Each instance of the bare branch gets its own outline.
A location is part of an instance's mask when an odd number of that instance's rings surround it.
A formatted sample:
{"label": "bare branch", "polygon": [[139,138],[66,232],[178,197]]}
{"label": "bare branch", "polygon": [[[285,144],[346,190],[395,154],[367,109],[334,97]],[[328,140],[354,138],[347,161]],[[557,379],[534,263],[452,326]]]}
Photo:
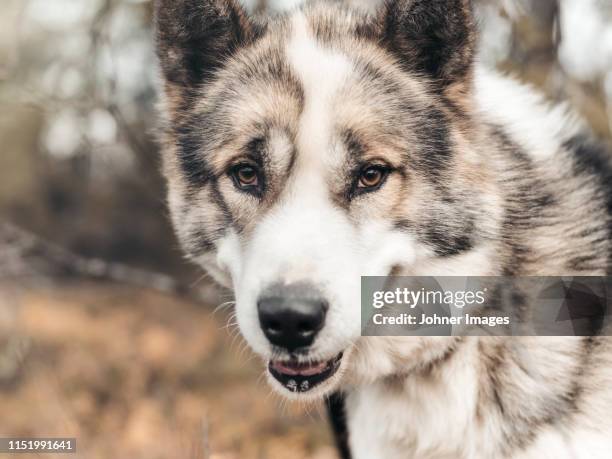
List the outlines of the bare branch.
{"label": "bare branch", "polygon": [[100,259],[83,257],[10,223],[0,223],[0,279],[45,276],[53,278],[86,278],[118,282],[135,286],[151,288],[167,293],[184,295],[189,293],[189,287],[180,283],[168,275],[131,267],[120,263],[111,262]]}

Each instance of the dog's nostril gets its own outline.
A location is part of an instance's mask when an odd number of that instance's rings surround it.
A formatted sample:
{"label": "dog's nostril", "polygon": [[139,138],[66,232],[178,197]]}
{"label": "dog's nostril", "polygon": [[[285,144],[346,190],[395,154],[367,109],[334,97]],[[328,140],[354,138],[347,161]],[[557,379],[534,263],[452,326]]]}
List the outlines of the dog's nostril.
{"label": "dog's nostril", "polygon": [[297,330],[302,333],[314,332],[314,328],[311,323],[302,321],[298,323]]}
{"label": "dog's nostril", "polygon": [[287,349],[292,352],[299,348],[303,348],[311,345],[316,335],[323,327],[328,304],[314,287],[303,284],[284,286],[276,286],[264,292],[257,305],[259,318],[262,330],[270,342],[275,345]]}
{"label": "dog's nostril", "polygon": [[270,321],[266,324],[266,329],[270,331],[272,333],[280,333],[281,331],[281,324],[278,322],[274,320]]}

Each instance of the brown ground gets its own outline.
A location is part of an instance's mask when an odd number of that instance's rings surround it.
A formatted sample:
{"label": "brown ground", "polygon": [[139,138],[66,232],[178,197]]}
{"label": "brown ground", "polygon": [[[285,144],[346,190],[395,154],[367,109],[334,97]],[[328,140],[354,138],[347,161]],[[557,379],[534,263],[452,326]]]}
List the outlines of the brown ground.
{"label": "brown ground", "polygon": [[[78,438],[78,457],[89,459],[153,459],[157,458],[256,459],[335,459],[326,425],[316,408],[311,414],[297,407],[284,406],[270,391],[261,377],[263,367],[237,339],[232,343],[231,332],[223,328],[227,318],[226,313],[211,314],[211,309],[195,303],[150,291],[101,284],[80,284],[19,289],[0,284],[0,436],[65,436]],[[43,456],[65,458],[71,456]]]}

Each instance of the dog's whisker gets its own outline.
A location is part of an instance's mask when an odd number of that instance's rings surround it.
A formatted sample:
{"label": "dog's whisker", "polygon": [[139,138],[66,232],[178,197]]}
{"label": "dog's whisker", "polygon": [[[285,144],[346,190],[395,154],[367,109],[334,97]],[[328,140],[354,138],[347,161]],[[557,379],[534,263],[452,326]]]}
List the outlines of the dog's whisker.
{"label": "dog's whisker", "polygon": [[215,314],[222,310],[227,309],[233,306],[235,306],[236,302],[234,301],[227,301],[223,303],[222,303],[215,308],[212,313],[213,317],[214,317]]}

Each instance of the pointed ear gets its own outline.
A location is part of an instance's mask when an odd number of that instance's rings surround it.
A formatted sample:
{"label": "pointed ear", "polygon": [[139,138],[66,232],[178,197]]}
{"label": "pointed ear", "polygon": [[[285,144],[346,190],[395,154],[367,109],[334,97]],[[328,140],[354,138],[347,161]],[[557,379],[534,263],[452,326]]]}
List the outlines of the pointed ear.
{"label": "pointed ear", "polygon": [[397,56],[405,68],[428,75],[441,84],[443,88],[469,78],[473,66],[476,38],[476,30],[471,0],[389,0],[382,12],[383,43]]}
{"label": "pointed ear", "polygon": [[232,53],[249,41],[251,34],[251,25],[242,7],[234,0],[156,0],[156,25],[157,53],[165,79],[172,84],[188,88],[200,85],[215,72]]}

